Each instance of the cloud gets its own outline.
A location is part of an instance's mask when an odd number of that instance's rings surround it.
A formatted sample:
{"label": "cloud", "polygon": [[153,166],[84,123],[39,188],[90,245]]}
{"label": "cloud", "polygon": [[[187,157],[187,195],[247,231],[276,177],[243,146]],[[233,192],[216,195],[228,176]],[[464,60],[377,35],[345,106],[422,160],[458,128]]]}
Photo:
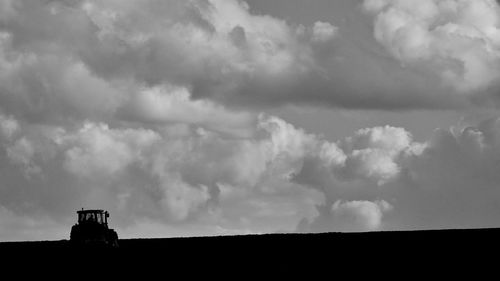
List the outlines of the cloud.
{"label": "cloud", "polygon": [[161,202],[166,209],[167,212],[174,221],[181,221],[186,219],[191,214],[197,211],[200,206],[204,204],[210,199],[210,195],[206,186],[202,186],[198,188],[190,186],[181,181],[175,182],[177,181],[170,179],[164,179],[163,184],[165,195]]}
{"label": "cloud", "polygon": [[[353,137],[348,137],[335,143],[323,141],[319,154],[306,155],[299,169],[295,170],[291,180],[298,183],[322,191],[325,197],[324,203],[317,206],[318,215],[312,219],[304,219],[297,225],[297,231],[304,232],[353,231],[371,231],[381,229],[383,214],[394,208],[391,204],[378,198],[385,193],[385,186],[399,181],[402,169],[401,163],[410,155],[419,154],[425,145],[413,142],[411,134],[403,128],[386,126],[362,129],[356,132]],[[344,202],[339,199],[350,200]]]}
{"label": "cloud", "polygon": [[[423,145],[413,141],[410,133],[404,129],[388,126],[362,129],[356,132],[353,136],[337,142],[319,141],[315,152],[305,155],[303,165],[296,171],[291,180],[327,191],[333,186],[352,181],[362,181],[380,186],[397,179],[401,173],[400,159],[419,152],[423,149]],[[339,194],[332,194],[333,198]]]}
{"label": "cloud", "polygon": [[30,176],[32,174],[40,173],[40,167],[33,163],[32,157],[33,159],[35,151],[32,144],[25,138],[21,138],[15,142],[12,146],[8,147],[6,151],[9,158],[13,162],[24,167],[26,176]]}
{"label": "cloud", "polygon": [[[9,120],[8,124],[16,124],[16,134],[5,134],[3,138],[4,150],[7,156],[2,162],[7,169],[21,171],[20,176],[9,176],[10,180],[4,183],[2,191],[6,196],[2,205],[9,209],[24,214],[35,212],[56,217],[59,223],[66,223],[72,210],[81,206],[104,206],[117,215],[115,219],[120,227],[128,227],[146,219],[172,224],[182,224],[198,221],[210,213],[220,213],[214,223],[226,223],[226,227],[233,228],[241,223],[237,217],[233,218],[230,211],[236,206],[241,206],[240,216],[248,217],[249,222],[240,226],[247,228],[252,225],[258,229],[269,229],[269,226],[257,225],[253,221],[270,220],[282,216],[290,230],[301,216],[310,216],[319,200],[315,192],[319,191],[330,200],[339,200],[331,195],[327,186],[314,186],[314,182],[307,183],[314,189],[303,189],[291,175],[307,170],[308,159],[314,159],[333,176],[346,180],[363,178],[362,174],[353,174],[351,178],[343,177],[347,159],[352,156],[335,143],[326,141],[319,136],[307,133],[274,116],[260,115],[252,137],[242,138],[197,127],[174,125],[157,129],[114,127],[102,123],[86,122],[74,128],[40,125],[34,125],[1,115],[1,120]],[[382,127],[371,130],[362,130],[353,138],[346,139],[350,147],[359,149],[364,146],[392,149],[403,149],[404,145],[397,147],[394,142],[389,145],[383,141]],[[42,186],[39,192],[43,197],[12,197],[14,187],[19,184],[29,188],[36,185]],[[30,202],[28,207],[19,204],[20,200]],[[390,133],[399,132],[394,128],[385,128]],[[366,160],[361,160],[359,165],[363,165]],[[245,208],[249,213],[241,213]]]}
{"label": "cloud", "polygon": [[[461,228],[494,227],[497,223],[498,206],[495,202],[500,195],[497,185],[499,178],[496,172],[499,160],[498,147],[498,137],[499,125],[498,118],[491,118],[477,124],[465,124],[449,129],[437,129],[428,141],[421,143],[416,143],[408,139],[409,134],[401,129],[392,128],[392,132],[400,132],[401,140],[397,142],[394,133],[389,139],[394,142],[403,144],[391,154],[383,150],[379,153],[369,154],[373,157],[358,157],[345,151],[347,164],[351,156],[357,163],[337,169],[324,165],[318,160],[306,161],[294,178],[297,182],[323,191],[325,195],[325,202],[318,206],[318,215],[314,218],[304,219],[298,226],[298,231],[325,231],[338,229],[338,222],[348,218],[354,221],[381,226],[372,230],[381,230]],[[385,202],[384,205],[391,206],[385,209],[394,211],[377,213],[373,207],[362,216],[353,210],[360,211],[362,204],[358,203],[351,206],[345,202]],[[357,137],[369,135],[373,136],[376,131],[383,131],[381,127],[367,130],[362,130],[344,141],[349,140],[348,144],[355,146]],[[370,149],[397,148],[397,145],[386,146],[369,138],[372,142],[357,142],[372,145]],[[352,225],[346,222],[340,229],[352,229]],[[348,177],[343,176],[346,171],[350,172]],[[355,221],[358,215],[362,217]],[[364,230],[371,230],[367,226]]]}
{"label": "cloud", "polygon": [[[452,228],[493,227],[497,224],[495,216],[498,208],[495,202],[499,195],[497,185],[499,179],[496,172],[498,160],[498,139],[494,136],[498,134],[498,119],[494,118],[472,125],[459,127],[452,130],[437,130],[420,154],[413,155],[401,163],[404,174],[397,186],[389,186],[387,192],[401,204],[401,214],[396,220],[409,228]],[[401,220],[413,221],[410,226]]]}
{"label": "cloud", "polygon": [[251,113],[242,111],[229,111],[222,106],[207,100],[191,100],[191,95],[187,89],[177,87],[167,86],[141,89],[118,113],[118,116],[126,120],[138,121],[151,124],[174,123],[195,124],[225,133],[244,137],[252,134],[252,128],[257,121],[255,115]]}
{"label": "cloud", "polygon": [[319,21],[314,24],[312,34],[312,40],[315,42],[326,42],[333,39],[337,34],[338,32],[338,28],[327,22],[321,22]]}
{"label": "cloud", "polygon": [[399,168],[395,161],[404,150],[409,149],[412,144],[412,138],[411,134],[402,128],[398,128],[387,126],[385,127],[377,127],[359,130],[354,137],[347,138],[342,144],[345,147],[344,150],[349,152],[345,165],[346,165],[345,172],[348,177],[364,177],[376,181],[379,185],[395,177],[399,172]]}
{"label": "cloud", "polygon": [[159,135],[152,131],[136,129],[114,130],[103,124],[86,123],[76,134],[67,135],[63,141],[71,147],[64,152],[65,161],[64,164],[65,169],[76,175],[91,178],[101,175],[113,175],[123,170],[134,161],[140,160],[143,154],[142,150],[154,143],[160,140]]}
{"label": "cloud", "polygon": [[[6,179],[0,187],[0,205],[10,211],[30,217],[39,213],[54,218],[56,224],[67,224],[71,214],[80,207],[99,208],[105,207],[115,214],[114,219],[118,226],[126,228],[145,220],[149,220],[173,225],[199,222],[207,214],[220,212],[222,218],[213,223],[230,222],[224,227],[233,228],[240,218],[232,218],[226,209],[247,204],[250,218],[257,220],[262,209],[252,205],[267,201],[265,194],[274,194],[281,200],[282,195],[291,200],[266,213],[266,219],[271,219],[275,216],[285,216],[289,229],[297,216],[303,215],[304,211],[294,210],[296,203],[313,208],[311,204],[302,202],[301,196],[308,193],[291,188],[284,176],[307,151],[306,147],[316,138],[275,117],[261,115],[255,128],[256,134],[245,138],[185,124],[149,129],[127,126],[116,126],[88,121],[73,128],[32,124],[0,113],[0,118],[5,124],[1,140],[2,148],[0,162],[2,174]],[[235,197],[230,194],[244,194]],[[302,146],[302,151],[295,151]]]}
{"label": "cloud", "polygon": [[495,0],[473,1],[439,1],[429,0],[416,2],[403,0],[390,0],[386,1],[372,0],[365,0],[364,7],[367,11],[375,15],[375,38],[397,59],[411,67],[433,72],[440,77],[443,82],[463,92],[483,90],[495,85],[500,74],[498,49],[500,42],[498,38],[499,32],[498,25],[500,17],[500,8]]}
{"label": "cloud", "polygon": [[[438,62],[444,78],[450,81],[465,79],[463,83],[472,86],[449,87],[436,77],[418,68],[405,68],[375,51],[378,46],[368,38],[363,38],[362,42],[369,42],[369,50],[349,37],[349,27],[345,30],[329,22],[317,21],[311,26],[297,25],[271,16],[253,14],[246,2],[213,0],[207,1],[88,1],[55,1],[35,3],[20,1],[15,5],[5,4],[0,29],[0,75],[3,110],[16,115],[47,122],[66,120],[67,115],[74,119],[91,118],[95,121],[136,117],[157,121],[196,121],[203,119],[192,112],[180,115],[180,113],[147,115],[143,108],[149,106],[152,99],[168,108],[172,100],[182,108],[190,110],[207,108],[205,112],[222,111],[243,123],[246,117],[233,111],[240,110],[252,110],[292,104],[350,108],[399,110],[421,108],[429,109],[467,107],[477,99],[478,95],[463,95],[456,92],[460,88],[470,92],[493,81],[495,72],[484,72],[493,69],[495,58],[491,41],[494,36],[491,22],[480,22],[490,44],[475,38],[471,44],[462,38],[458,47],[444,36],[436,45],[448,40],[448,50],[438,52],[448,54],[446,59],[436,60],[429,56],[424,62],[432,67]],[[362,21],[366,16],[350,4],[347,12]],[[467,75],[461,75],[459,69],[454,66],[459,58],[467,63]],[[379,18],[383,17],[382,11],[367,2],[366,8]],[[407,43],[415,48],[420,48],[419,43]],[[415,54],[412,50],[404,54]],[[417,61],[423,61],[423,54]],[[382,29],[376,24],[376,30]]]}
{"label": "cloud", "polygon": [[296,231],[303,232],[329,232],[333,231],[340,232],[359,232],[380,230],[382,226],[382,220],[385,213],[391,211],[393,207],[387,202],[382,200],[373,202],[369,201],[346,201],[348,202],[336,201],[332,206],[318,206],[319,215],[309,222],[305,219],[300,222]]}
{"label": "cloud", "polygon": [[475,125],[462,125],[451,130],[437,130],[427,142],[417,143],[406,129],[387,126],[362,129],[347,138],[333,142],[306,132],[274,116],[260,115],[252,136],[243,138],[191,125],[174,125],[149,129],[126,126],[113,126],[89,121],[74,128],[31,124],[2,114],[0,120],[8,120],[7,133],[2,132],[0,162],[3,180],[0,186],[0,205],[15,216],[33,217],[38,214],[50,218],[55,229],[70,224],[73,211],[82,207],[105,207],[112,212],[117,228],[130,230],[148,221],[182,229],[191,229],[200,226],[216,225],[224,229],[241,229],[258,232],[292,231],[300,220],[298,231],[360,231],[493,226],[496,222],[498,190],[495,184],[500,180],[496,172],[499,155],[498,118],[490,119]]}
{"label": "cloud", "polygon": [[7,139],[11,139],[15,133],[19,130],[19,125],[17,121],[13,117],[9,117],[2,115],[0,115],[0,132],[2,133],[3,137]]}
{"label": "cloud", "polygon": [[340,227],[348,229],[355,230],[362,229],[375,230],[380,227],[383,213],[392,209],[391,205],[384,201],[373,202],[365,201],[358,201],[344,202],[336,201],[332,207],[332,212],[334,213],[334,217],[339,220],[341,224],[348,224]]}

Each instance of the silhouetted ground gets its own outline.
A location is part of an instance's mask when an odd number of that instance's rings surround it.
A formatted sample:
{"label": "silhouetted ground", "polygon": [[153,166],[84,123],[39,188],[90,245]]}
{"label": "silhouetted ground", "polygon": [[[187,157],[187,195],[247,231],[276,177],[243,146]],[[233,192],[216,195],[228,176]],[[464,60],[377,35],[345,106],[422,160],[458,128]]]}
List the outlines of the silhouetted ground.
{"label": "silhouetted ground", "polygon": [[[124,276],[140,268],[148,268],[147,273],[170,274],[177,272],[189,275],[198,275],[217,276],[221,274],[231,276],[254,274],[267,271],[280,272],[288,275],[301,274],[318,274],[325,271],[334,274],[346,273],[353,276],[383,273],[399,277],[395,270],[405,269],[411,271],[399,276],[404,277],[433,270],[448,271],[454,274],[476,269],[476,273],[500,270],[499,262],[500,248],[500,229],[478,229],[474,230],[452,230],[430,231],[352,233],[298,234],[280,234],[183,238],[147,239],[124,239],[119,241],[120,247],[116,249],[74,249],[68,241],[12,242],[0,243],[0,256],[11,257],[9,264],[45,264],[46,269],[55,266],[79,270],[96,266]],[[353,265],[355,269],[349,269]]]}

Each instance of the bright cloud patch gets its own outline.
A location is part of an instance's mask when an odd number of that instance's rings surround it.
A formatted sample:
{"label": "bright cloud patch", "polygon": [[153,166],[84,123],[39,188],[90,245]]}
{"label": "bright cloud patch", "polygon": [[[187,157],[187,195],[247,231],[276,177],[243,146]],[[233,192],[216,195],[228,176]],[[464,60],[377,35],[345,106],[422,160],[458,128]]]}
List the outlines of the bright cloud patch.
{"label": "bright cloud patch", "polygon": [[312,40],[316,42],[326,42],[333,39],[337,34],[338,32],[338,28],[334,26],[327,22],[316,22],[313,27],[313,33]]}
{"label": "bright cloud patch", "polygon": [[467,91],[487,88],[496,82],[500,75],[500,32],[499,28],[500,8],[495,0],[443,1],[428,0],[424,1],[392,0],[365,0],[364,8],[375,15],[375,38],[395,57],[405,64],[432,71],[441,76],[443,81],[461,91]]}
{"label": "bright cloud patch", "polygon": [[304,219],[298,225],[297,231],[302,232],[327,232],[331,231],[344,232],[358,232],[379,230],[382,226],[382,221],[384,214],[392,210],[393,207],[385,201],[351,201],[343,202],[339,200],[335,202],[332,206],[319,206],[318,209],[319,214],[310,222]]}
{"label": "bright cloud patch", "polygon": [[373,202],[365,201],[358,201],[344,202],[336,201],[332,207],[333,217],[334,222],[338,221],[340,229],[353,231],[372,230],[376,230],[381,227],[383,213],[392,209],[391,205],[384,201]]}

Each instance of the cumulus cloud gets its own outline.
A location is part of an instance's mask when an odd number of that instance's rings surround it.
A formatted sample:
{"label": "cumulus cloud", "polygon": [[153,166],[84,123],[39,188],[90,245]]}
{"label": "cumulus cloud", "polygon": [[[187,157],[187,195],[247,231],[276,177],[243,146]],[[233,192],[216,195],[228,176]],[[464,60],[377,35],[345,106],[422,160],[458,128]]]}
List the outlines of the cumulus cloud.
{"label": "cumulus cloud", "polygon": [[[167,84],[190,88],[196,98],[220,95],[229,95],[245,80],[267,80],[297,74],[307,70],[308,57],[307,44],[301,47],[294,29],[283,21],[267,16],[251,15],[245,2],[235,1],[194,1],[190,2],[172,0],[168,1],[115,1],[111,2],[91,1],[76,2],[58,1],[32,3],[28,1],[13,5],[3,5],[5,14],[26,15],[30,16],[2,17],[1,28],[2,77],[6,85],[4,91],[10,93],[11,102],[21,106],[27,106],[41,99],[45,101],[41,106],[48,106],[59,101],[75,107],[84,113],[103,113],[116,110],[127,98],[127,82],[132,81],[152,87]],[[43,88],[47,93],[37,96],[23,91],[22,87]],[[15,98],[23,94],[30,103]]]}
{"label": "cumulus cloud", "polygon": [[23,167],[27,177],[31,174],[40,172],[40,168],[35,164],[34,164],[32,159],[35,152],[32,144],[25,138],[21,138],[12,145],[7,148],[6,152],[11,161]]}
{"label": "cumulus cloud", "polygon": [[252,129],[256,121],[255,115],[248,112],[241,112],[230,111],[219,105],[206,100],[191,100],[191,95],[186,88],[182,88],[167,86],[142,89],[118,112],[119,116],[126,120],[136,120],[147,123],[161,124],[162,123],[178,123],[195,124],[225,133],[244,137],[253,134]]}
{"label": "cumulus cloud", "polygon": [[118,173],[123,170],[134,161],[140,160],[143,155],[142,151],[153,143],[159,141],[160,137],[155,132],[146,130],[136,129],[114,130],[103,124],[86,123],[78,132],[66,136],[62,141],[69,144],[70,148],[65,151],[64,156],[65,160],[64,165],[65,169],[76,175],[92,178],[102,174],[107,175],[112,175]]}
{"label": "cumulus cloud", "polygon": [[[5,156],[2,161],[6,171],[20,171],[19,176],[12,176],[2,186],[2,192],[5,196],[2,205],[9,209],[23,214],[38,213],[54,216],[62,224],[68,219],[68,215],[61,215],[81,206],[93,206],[104,205],[113,212],[118,213],[116,220],[123,227],[135,224],[135,220],[147,219],[176,224],[195,221],[211,213],[220,219],[208,218],[217,222],[230,220],[233,224],[241,224],[238,218],[233,218],[226,209],[233,209],[236,203],[242,208],[250,210],[248,214],[241,214],[254,220],[271,219],[276,216],[286,218],[289,229],[301,216],[311,216],[316,204],[320,204],[318,197],[309,191],[318,191],[330,201],[339,200],[330,193],[331,186],[317,186],[315,182],[303,180],[312,189],[303,189],[294,175],[314,170],[316,166],[309,166],[312,159],[328,173],[340,181],[350,181],[356,179],[372,180],[368,171],[362,170],[346,178],[347,170],[355,169],[345,164],[352,155],[350,150],[368,147],[375,149],[388,149],[387,153],[396,157],[396,151],[404,149],[409,144],[397,146],[394,142],[388,146],[383,140],[382,128],[374,128],[372,133],[363,129],[353,138],[346,139],[342,145],[326,141],[322,137],[308,133],[274,116],[260,115],[252,136],[243,138],[197,127],[173,125],[159,129],[134,128],[127,126],[112,127],[103,123],[86,122],[74,128],[30,124],[2,114],[1,120],[9,120],[7,128],[15,128],[15,134],[3,134],[2,142]],[[38,195],[31,198],[17,197],[13,190],[17,184],[24,185],[23,190],[39,185]],[[30,202],[29,206],[19,205],[21,200]],[[276,198],[270,204],[266,194]],[[388,127],[386,135],[397,129]],[[242,227],[248,228],[248,223],[243,223]],[[368,161],[360,160],[359,166]]]}
{"label": "cumulus cloud", "polygon": [[292,180],[302,184],[306,184],[326,190],[342,182],[361,181],[380,186],[397,179],[401,171],[400,161],[410,155],[421,153],[424,145],[413,141],[411,133],[402,128],[386,126],[362,129],[358,131],[352,136],[336,142],[321,141],[316,147],[317,149],[312,153],[305,155],[303,165],[295,171]]}
{"label": "cumulus cloud", "polygon": [[341,224],[349,224],[346,226],[340,226],[343,228],[354,230],[362,229],[375,230],[380,227],[383,213],[392,209],[392,206],[385,201],[372,202],[366,201],[358,201],[344,202],[336,201],[332,207],[332,211],[335,219],[339,220]]}
{"label": "cumulus cloud", "polygon": [[[303,193],[294,188],[289,189],[285,176],[307,152],[307,148],[316,137],[305,133],[276,117],[261,115],[253,136],[243,138],[197,127],[175,125],[153,129],[125,126],[112,127],[106,124],[88,121],[73,128],[50,125],[35,125],[1,114],[6,129],[2,133],[2,152],[1,156],[2,174],[7,179],[0,187],[0,204],[15,214],[27,215],[42,214],[55,218],[56,223],[65,224],[74,210],[83,207],[105,207],[115,214],[115,220],[120,227],[128,227],[142,220],[147,219],[169,224],[182,224],[197,220],[211,213],[231,222],[227,227],[234,227],[240,218],[224,218],[227,214],[225,208],[246,204],[251,212],[247,215],[252,217],[252,212],[263,212],[261,203],[267,200],[261,193],[285,194],[283,198],[290,198],[290,203],[280,204],[289,210],[284,214],[279,210],[266,212],[268,217],[287,216],[288,228],[303,211],[293,209]],[[311,203],[301,203],[312,208]],[[243,194],[236,197],[230,194]],[[252,203],[245,203],[249,199]]]}
{"label": "cumulus cloud", "polygon": [[321,206],[318,207],[319,214],[313,221],[309,222],[306,219],[300,222],[297,230],[301,232],[328,232],[332,231],[353,232],[372,231],[379,230],[382,226],[382,220],[385,213],[390,211],[393,207],[387,202],[382,200],[373,202],[369,201],[347,201],[349,202],[336,201],[331,207]]}
{"label": "cumulus cloud", "polygon": [[[91,116],[95,119],[119,119],[131,111],[143,119],[196,121],[202,119],[201,112],[221,111],[225,107],[251,109],[290,104],[302,104],[352,108],[400,109],[417,108],[452,108],[470,105],[477,97],[457,94],[457,90],[470,92],[492,83],[495,77],[495,12],[488,11],[489,21],[477,21],[462,29],[468,32],[478,25],[477,36],[447,36],[463,31],[439,31],[441,35],[405,36],[413,42],[391,39],[398,28],[383,23],[388,10],[398,10],[399,1],[377,5],[366,2],[364,7],[376,16],[376,37],[391,53],[413,65],[421,61],[440,71],[441,77],[457,86],[450,88],[435,77],[418,69],[401,67],[355,43],[337,26],[329,22],[317,21],[311,26],[302,26],[269,16],[252,14],[249,6],[243,1],[178,1],[84,1],[54,1],[34,3],[27,1],[2,5],[0,28],[1,99],[4,111],[38,120],[65,120],[61,115],[79,118]],[[142,109],[153,97],[169,110],[173,101],[188,111],[208,107],[197,114],[162,113],[149,116]],[[433,15],[437,25],[448,18],[460,28],[472,15],[448,16],[448,11]],[[415,38],[428,38],[433,42],[429,51],[422,51],[426,45]],[[348,12],[360,19],[365,16],[353,6]],[[485,8],[476,5],[456,8],[465,11]],[[244,116],[228,109],[224,114],[230,114],[241,121]],[[392,46],[393,41],[409,47]],[[416,26],[408,20],[405,25]],[[421,25],[431,26],[430,22]]]}
{"label": "cumulus cloud", "polygon": [[388,192],[401,203],[401,215],[396,219],[400,222],[405,219],[412,221],[412,226],[402,223],[409,228],[444,228],[477,227],[494,227],[497,223],[496,215],[498,208],[495,202],[498,197],[498,177],[495,171],[498,167],[498,140],[496,136],[499,130],[497,117],[472,125],[459,127],[454,130],[437,130],[420,154],[412,156],[402,162],[404,174],[399,185],[403,186],[404,190],[396,191],[399,187],[391,186]]}
{"label": "cumulus cloud", "polygon": [[[369,167],[376,162],[377,171],[391,171],[387,173],[375,173],[369,169],[361,169],[354,165],[346,165],[344,169],[351,168],[364,173],[351,173],[351,178],[336,173],[343,170],[326,169],[317,162],[307,160],[295,179],[300,182],[324,190],[326,198],[324,204],[319,205],[316,218],[302,221],[298,226],[298,231],[326,231],[333,229],[353,229],[350,223],[335,225],[333,221],[362,221],[369,225],[369,221],[387,230],[493,227],[497,225],[498,206],[496,202],[499,196],[498,181],[498,136],[499,126],[498,118],[492,118],[476,124],[463,125],[449,129],[437,129],[428,141],[421,143],[403,141],[400,152],[391,155],[388,152],[373,154],[374,160],[370,158],[355,158],[362,167]],[[364,202],[384,202],[378,213],[375,208],[366,208],[362,213],[367,216],[358,217],[361,206],[375,206]],[[374,132],[382,128],[374,128],[369,130],[362,130],[349,139],[353,140],[369,131]],[[405,133],[399,135],[406,139],[410,136]],[[385,147],[383,145],[372,143],[376,147]],[[347,201],[338,201],[340,197]],[[371,230],[368,226],[363,230]],[[398,146],[393,144],[390,148]],[[351,204],[347,202],[359,202]]]}
{"label": "cumulus cloud", "polygon": [[17,121],[13,117],[9,117],[2,115],[0,115],[0,126],[1,132],[4,138],[9,139],[11,139],[15,133],[19,130],[19,125]]}
{"label": "cumulus cloud", "polygon": [[[217,226],[226,229],[243,229],[256,232],[292,230],[299,221],[297,231],[362,231],[456,227],[478,227],[493,226],[496,222],[498,190],[495,184],[500,180],[497,175],[499,128],[497,119],[488,120],[476,125],[464,126],[450,130],[437,130],[427,142],[416,143],[408,131],[391,126],[362,129],[336,143],[306,132],[274,116],[260,115],[253,136],[243,138],[197,127],[173,125],[159,129],[132,128],[127,126],[112,127],[107,124],[88,122],[74,128],[30,124],[2,114],[1,120],[9,120],[7,128],[16,128],[12,134],[2,133],[1,175],[6,179],[0,187],[0,204],[11,214],[6,217],[46,215],[54,225],[69,224],[72,211],[82,206],[93,207],[106,206],[113,214],[118,227],[129,230],[148,221],[183,228],[197,224]],[[272,229],[271,225],[281,225],[280,229]]]}
{"label": "cumulus cloud", "polygon": [[319,21],[314,24],[313,29],[312,36],[312,40],[316,42],[326,42],[333,39],[337,34],[338,32],[338,28],[327,22],[321,22]]}
{"label": "cumulus cloud", "polygon": [[495,0],[471,1],[437,1],[433,0],[423,1],[389,0],[385,1],[375,0],[365,0],[364,8],[375,15],[375,26],[374,33],[375,37],[392,55],[403,63],[413,67],[431,71],[440,76],[444,83],[448,84],[461,92],[469,92],[473,90],[481,90],[495,85],[500,73],[499,64],[499,30],[500,8]]}
{"label": "cumulus cloud", "polygon": [[387,127],[378,127],[359,130],[354,137],[347,138],[342,144],[349,153],[346,162],[346,173],[348,177],[364,177],[375,180],[379,185],[395,177],[399,172],[399,168],[395,161],[404,150],[409,149],[412,144],[412,138],[411,134],[402,128]]}

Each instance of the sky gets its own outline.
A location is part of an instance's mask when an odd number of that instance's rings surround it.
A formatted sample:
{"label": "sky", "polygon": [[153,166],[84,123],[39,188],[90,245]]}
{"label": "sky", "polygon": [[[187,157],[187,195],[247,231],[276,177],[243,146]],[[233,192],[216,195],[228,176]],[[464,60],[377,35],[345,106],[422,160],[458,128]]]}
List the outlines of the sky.
{"label": "sky", "polygon": [[0,241],[68,239],[71,227],[76,221],[76,209],[108,209],[110,226],[116,229],[120,238],[230,235],[265,233],[349,232],[500,227],[500,65],[500,4],[493,0],[111,0],[0,0]]}

